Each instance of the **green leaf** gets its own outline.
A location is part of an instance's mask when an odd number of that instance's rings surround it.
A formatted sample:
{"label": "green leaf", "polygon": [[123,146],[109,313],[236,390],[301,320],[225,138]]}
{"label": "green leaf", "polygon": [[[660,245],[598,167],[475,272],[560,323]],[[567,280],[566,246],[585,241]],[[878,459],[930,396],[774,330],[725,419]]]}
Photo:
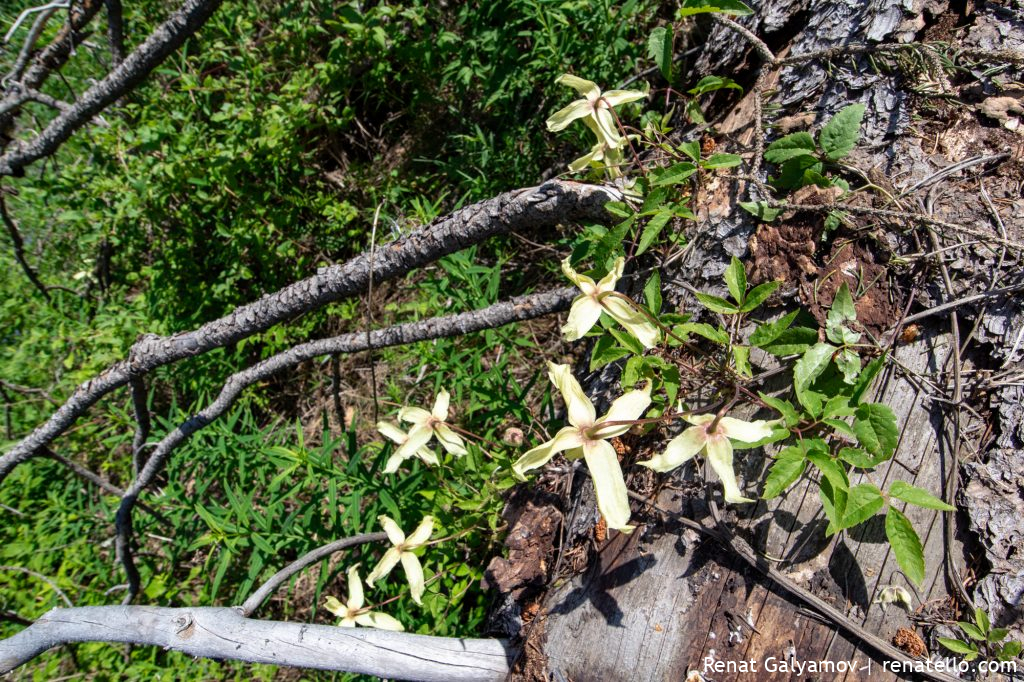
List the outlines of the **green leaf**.
{"label": "green leaf", "polygon": [[753,13],[751,9],[743,3],[736,0],[684,0],[681,6],[676,13],[677,18],[682,18],[698,14],[707,13],[723,13],[741,16],[749,15]]}
{"label": "green leaf", "polygon": [[800,311],[794,310],[775,321],[776,322],[759,324],[750,337],[750,343],[755,346],[760,347],[769,344],[777,339],[781,333],[790,327]]}
{"label": "green leaf", "polygon": [[837,291],[827,316],[826,325],[838,326],[847,321],[856,320],[856,309],[846,281],[843,281]]}
{"label": "green leaf", "polygon": [[863,403],[858,406],[855,415],[854,430],[861,445],[872,455],[888,457],[894,453],[898,442],[899,433],[895,415],[891,409],[886,405],[878,403]]}
{"label": "green leaf", "polygon": [[746,313],[754,310],[765,300],[781,286],[781,281],[770,281],[757,286],[748,293],[740,309],[740,312]]}
{"label": "green leaf", "polygon": [[975,607],[975,622],[983,633],[987,636],[991,628],[991,624],[987,612],[979,607]]}
{"label": "green leaf", "polygon": [[822,412],[824,418],[837,417],[843,417],[855,415],[855,408],[851,408],[848,404],[848,396],[837,395],[829,398]]}
{"label": "green leaf", "polygon": [[846,493],[845,489],[835,489],[826,477],[820,481],[819,496],[822,503],[823,509],[830,522],[825,532],[827,538],[834,535],[839,529],[845,509],[846,501]]}
{"label": "green leaf", "polygon": [[623,253],[623,243],[627,234],[634,222],[635,218],[631,217],[623,221],[607,232],[607,234],[600,240],[595,248],[593,257],[595,262],[601,265],[608,265],[613,258]]}
{"label": "green leaf", "polygon": [[672,213],[667,210],[661,210],[648,221],[643,230],[636,253],[637,256],[643,253],[653,244],[672,217]]}
{"label": "green leaf", "polygon": [[898,510],[890,506],[886,515],[885,522],[886,534],[901,570],[916,585],[920,587],[925,577],[925,565],[922,544],[910,521]]}
{"label": "green leaf", "polygon": [[888,459],[888,456],[875,457],[871,455],[859,448],[844,447],[840,449],[838,456],[843,460],[857,468],[868,469],[873,468]]}
{"label": "green leaf", "polygon": [[680,151],[689,157],[695,162],[700,161],[701,146],[699,140],[693,140],[686,142],[680,143],[677,148]]}
{"label": "green leaf", "polygon": [[821,163],[814,156],[798,156],[783,163],[778,177],[772,179],[772,184],[781,189],[792,189],[808,185],[814,182],[813,174],[821,175],[822,167]]}
{"label": "green leaf", "polygon": [[747,377],[752,377],[752,369],[749,361],[750,347],[742,345],[733,345],[732,350],[734,358],[736,371],[740,374]]}
{"label": "green leaf", "polygon": [[850,400],[850,405],[857,405],[870,386],[873,381],[884,365],[887,355],[886,353],[869,362],[860,373],[854,385]]}
{"label": "green leaf", "polygon": [[813,382],[829,365],[832,355],[837,350],[834,346],[824,343],[817,343],[806,351],[795,364],[793,369],[794,383],[794,388],[798,399],[802,404],[806,404],[801,396],[806,393]]}
{"label": "green leaf", "polygon": [[[744,89],[737,82],[729,78],[711,75],[701,78],[695,86],[686,92],[690,94],[698,96],[710,92],[725,88],[736,89],[741,91]],[[694,160],[697,160],[698,156],[693,156]]]}
{"label": "green leaf", "polygon": [[1003,639],[1008,635],[1009,631],[1007,628],[994,628],[989,631],[987,638],[988,642],[993,643],[997,643]]}
{"label": "green leaf", "polygon": [[764,491],[762,495],[762,499],[771,499],[780,495],[802,475],[806,467],[806,461],[803,451],[798,447],[790,446],[779,452],[769,470],[766,478]]}
{"label": "green leaf", "polygon": [[836,364],[843,376],[844,382],[848,384],[855,384],[857,376],[861,368],[859,355],[853,350],[849,348],[844,348],[835,358]]}
{"label": "green leaf", "polygon": [[944,647],[956,653],[963,654],[977,653],[978,651],[977,647],[971,643],[964,642],[954,639],[939,637],[938,642]]}
{"label": "green leaf", "polygon": [[783,331],[773,342],[759,346],[765,351],[778,356],[783,356],[806,352],[818,339],[818,334],[816,330],[805,327],[793,327]]}
{"label": "green leaf", "polygon": [[673,35],[671,27],[660,26],[654,29],[648,37],[648,55],[658,67],[665,79],[671,83],[672,77],[673,47]]}
{"label": "green leaf", "polygon": [[634,213],[630,206],[623,202],[613,201],[604,204],[604,209],[614,217],[622,219],[631,217]]}
{"label": "green leaf", "polygon": [[816,146],[810,133],[802,131],[785,136],[771,143],[765,151],[764,157],[769,163],[782,164],[791,159],[801,156],[813,155],[816,151]]}
{"label": "green leaf", "polygon": [[[844,435],[848,436],[849,438],[854,439],[855,435],[850,425],[842,420],[833,418],[822,418],[822,423],[832,426],[837,431]],[[826,409],[822,411],[828,411]]]}
{"label": "green leaf", "polygon": [[629,349],[633,353],[638,356],[643,355],[645,349],[638,339],[620,329],[612,327],[607,330],[618,342],[622,346]]}
{"label": "green leaf", "polygon": [[833,117],[822,129],[819,137],[820,145],[828,160],[835,161],[847,156],[856,144],[859,137],[859,131],[866,107],[862,104],[854,104],[844,108]]}
{"label": "green leaf", "polygon": [[650,312],[656,316],[660,313],[662,305],[661,280],[659,270],[654,270],[644,287],[644,299]]}
{"label": "green leaf", "polygon": [[695,295],[699,302],[711,311],[726,314],[735,314],[739,311],[737,306],[720,297],[695,291]]}
{"label": "green leaf", "polygon": [[955,507],[949,505],[925,490],[914,486],[903,481],[897,480],[890,485],[889,491],[889,495],[914,505],[930,509],[945,511],[955,511]]}
{"label": "green leaf", "polygon": [[739,202],[739,206],[763,222],[772,222],[782,213],[784,209],[771,207],[766,201],[761,201],[759,202]]}
{"label": "green leaf", "polygon": [[656,187],[667,186],[682,183],[697,172],[697,166],[689,162],[681,162],[671,166],[658,174],[657,178],[653,180],[652,185]]}
{"label": "green leaf", "polygon": [[853,527],[869,519],[884,506],[884,499],[878,488],[874,485],[865,483],[853,487],[848,491],[841,529]]}
{"label": "green leaf", "polygon": [[743,303],[746,290],[746,277],[744,267],[741,261],[736,257],[732,255],[730,264],[725,271],[724,278],[730,293],[738,305]]}
{"label": "green leaf", "polygon": [[840,464],[826,452],[814,450],[807,453],[807,459],[817,467],[835,490],[847,490],[849,487],[848,479],[842,465]]}
{"label": "green leaf", "polygon": [[759,391],[759,396],[763,402],[780,413],[787,426],[794,426],[800,422],[800,416],[796,409],[789,401],[771,396]]}
{"label": "green leaf", "polygon": [[957,624],[965,634],[972,639],[978,641],[985,641],[987,638],[985,632],[977,626],[971,623],[962,621],[958,621]]}
{"label": "green leaf", "polygon": [[706,323],[694,323],[688,322],[676,326],[673,330],[677,335],[695,333],[715,343],[722,345],[728,345],[729,341],[729,337],[727,332]]}
{"label": "green leaf", "polygon": [[1008,661],[1012,660],[1021,654],[1021,652],[1024,647],[1020,641],[1011,641],[1002,646],[998,654],[998,659],[1001,661]]}
{"label": "green leaf", "polygon": [[727,153],[718,153],[711,156],[706,160],[699,164],[704,168],[710,170],[714,169],[735,167],[741,165],[742,161],[741,157],[735,154]]}
{"label": "green leaf", "polygon": [[631,353],[631,351],[618,345],[614,337],[609,334],[604,334],[597,341],[594,346],[591,357],[589,368],[591,372],[602,367]]}

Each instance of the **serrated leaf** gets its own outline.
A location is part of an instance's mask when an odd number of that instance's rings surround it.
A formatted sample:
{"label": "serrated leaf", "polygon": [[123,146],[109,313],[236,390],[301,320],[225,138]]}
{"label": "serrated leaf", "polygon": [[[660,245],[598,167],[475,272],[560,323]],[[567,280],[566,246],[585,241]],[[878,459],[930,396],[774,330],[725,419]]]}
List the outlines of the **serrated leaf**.
{"label": "serrated leaf", "polygon": [[[695,86],[686,92],[690,94],[699,96],[706,93],[725,88],[736,89],[742,91],[743,87],[733,80],[729,78],[711,75],[701,78]],[[692,157],[697,160],[696,156]]]}
{"label": "serrated leaf", "polygon": [[636,253],[637,256],[643,253],[653,244],[672,217],[671,211],[663,210],[653,216],[644,227],[641,236]]}
{"label": "serrated leaf", "polygon": [[726,314],[735,314],[739,311],[737,306],[720,297],[695,291],[695,295],[699,302],[711,311]]}
{"label": "serrated leaf", "polygon": [[662,369],[661,374],[662,382],[666,395],[666,401],[667,405],[674,405],[681,383],[681,379],[679,369],[674,365],[670,365]]}
{"label": "serrated leaf", "polygon": [[781,189],[793,189],[814,183],[815,177],[821,177],[822,165],[814,156],[797,156],[783,163],[778,176],[772,179],[771,183]]}
{"label": "serrated leaf", "polygon": [[975,607],[975,621],[982,632],[987,636],[991,628],[991,624],[987,612],[983,609],[979,607]]}
{"label": "serrated leaf", "polygon": [[793,369],[794,387],[798,400],[806,406],[807,404],[802,396],[806,393],[813,382],[829,365],[832,355],[837,350],[834,346],[824,343],[817,343],[806,351],[796,362]]}
{"label": "serrated leaf", "polygon": [[898,563],[905,575],[916,585],[920,587],[925,577],[925,565],[922,544],[909,519],[896,509],[890,506],[885,519],[885,526],[886,534]]}
{"label": "serrated leaf", "polygon": [[637,356],[642,356],[645,350],[642,343],[630,334],[620,329],[612,327],[607,330],[618,342],[622,346],[628,349]]}
{"label": "serrated leaf", "polygon": [[689,157],[695,162],[700,161],[701,146],[699,140],[693,140],[686,142],[680,143],[677,148],[680,151]]}
{"label": "serrated leaf", "polygon": [[851,528],[869,519],[884,506],[884,498],[876,486],[865,483],[850,488],[847,494],[846,502],[841,529]]}
{"label": "serrated leaf", "polygon": [[807,453],[807,459],[818,468],[835,490],[847,490],[849,487],[848,479],[842,466],[826,452],[815,450]]}
{"label": "serrated leaf", "polygon": [[861,124],[866,108],[864,104],[854,104],[844,108],[834,116],[822,129],[819,137],[820,145],[828,160],[835,161],[847,156],[857,143]]}
{"label": "serrated leaf", "polygon": [[806,467],[806,460],[801,448],[790,446],[779,452],[769,470],[765,482],[765,488],[762,495],[762,499],[771,499],[780,495],[802,475]]}
{"label": "serrated leaf", "polygon": [[729,341],[728,333],[707,323],[692,323],[688,322],[676,326],[673,331],[679,335],[679,331],[685,334],[695,333],[715,343],[722,345],[728,345]]}
{"label": "serrated leaf", "polygon": [[780,318],[774,322],[770,323],[759,324],[750,337],[750,343],[755,346],[761,347],[776,340],[782,332],[789,328],[797,316],[800,311],[794,310]]}
{"label": "serrated leaf", "polygon": [[709,170],[734,167],[739,166],[742,162],[742,158],[736,154],[726,153],[718,153],[711,156],[706,160],[700,163],[702,167]]}
{"label": "serrated leaf", "polygon": [[682,183],[697,172],[697,166],[689,162],[680,162],[666,169],[659,174],[657,178],[653,180],[652,185],[656,187],[667,186]]}
{"label": "serrated leaf", "polygon": [[633,224],[634,218],[630,217],[612,228],[598,243],[594,250],[594,262],[600,265],[609,265],[613,258],[619,255],[623,252],[623,243],[627,233]]}
{"label": "serrated leaf", "polygon": [[758,202],[739,202],[739,206],[763,222],[772,222],[782,213],[784,209],[771,207],[768,203],[764,201]]}
{"label": "serrated leaf", "polygon": [[654,270],[644,287],[644,297],[648,310],[656,316],[660,313],[662,305],[661,280],[659,270]]}
{"label": "serrated leaf", "polygon": [[[822,423],[832,426],[835,430],[848,437],[854,440],[855,434],[851,426],[840,419],[830,418],[822,418]],[[823,412],[827,412],[827,409],[823,409]]]}
{"label": "serrated leaf", "polygon": [[823,417],[843,417],[855,415],[855,408],[851,408],[848,404],[848,397],[841,395],[837,395],[829,398],[823,409]]}
{"label": "serrated leaf", "polygon": [[614,337],[609,334],[604,334],[597,341],[594,346],[592,353],[589,367],[589,371],[593,371],[623,357],[630,354],[631,351],[618,345]]}
{"label": "serrated leaf", "polygon": [[763,350],[774,355],[783,356],[806,352],[818,339],[817,331],[806,327],[793,327],[783,331],[778,338],[771,342],[760,346]]}
{"label": "serrated leaf", "polygon": [[957,624],[965,634],[972,639],[978,641],[986,641],[986,634],[977,626],[971,623],[963,621],[958,621]]}
{"label": "serrated leaf", "polygon": [[972,644],[960,641],[960,640],[939,637],[938,642],[947,649],[956,653],[963,654],[977,653],[977,648]]}
{"label": "serrated leaf", "polygon": [[734,345],[732,348],[735,364],[736,371],[740,374],[747,377],[752,377],[752,369],[749,361],[750,347],[741,345]]}
{"label": "serrated leaf", "polygon": [[654,29],[649,36],[648,41],[648,55],[658,67],[665,79],[671,82],[673,54],[673,36],[671,28],[662,26]]}
{"label": "serrated leaf", "polygon": [[780,281],[770,281],[757,286],[748,292],[740,311],[744,313],[753,311],[782,285]]}
{"label": "serrated leaf", "polygon": [[955,507],[949,505],[937,497],[925,490],[914,486],[903,481],[897,480],[890,485],[889,491],[889,495],[914,505],[930,509],[945,511],[955,511]]}
{"label": "serrated leaf", "polygon": [[873,468],[882,462],[886,461],[888,457],[877,457],[870,455],[865,451],[859,448],[844,447],[840,449],[838,456],[844,461],[857,468],[866,469]]}
{"label": "serrated leaf", "polygon": [[746,277],[744,267],[741,261],[736,257],[732,255],[730,264],[725,271],[724,278],[730,293],[737,304],[742,304],[746,290]]}
{"label": "serrated leaf", "polygon": [[998,654],[998,659],[1002,661],[1010,661],[1020,655],[1024,646],[1020,641],[1011,641],[1002,646]]}
{"label": "serrated leaf", "polygon": [[779,412],[787,426],[794,426],[799,423],[800,419],[799,414],[796,409],[789,401],[771,396],[759,391],[759,396],[765,404]]}
{"label": "serrated leaf", "polygon": [[850,348],[844,348],[835,358],[836,364],[843,376],[844,382],[851,385],[856,383],[856,378],[859,373],[861,368],[859,355]]}
{"label": "serrated leaf", "polygon": [[851,393],[850,404],[855,405],[859,404],[862,397],[870,387],[872,382],[884,365],[887,354],[883,355],[870,361],[859,374]]}
{"label": "serrated leaf", "polygon": [[989,631],[987,638],[988,642],[993,643],[997,643],[1003,639],[1007,636],[1009,632],[1008,628],[994,628]]}
{"label": "serrated leaf", "polygon": [[879,403],[863,403],[858,406],[855,414],[854,431],[861,445],[871,454],[877,456],[891,456],[894,452],[898,442],[899,433],[895,415],[889,406]]}
{"label": "serrated leaf", "polygon": [[839,529],[845,509],[846,501],[846,493],[845,489],[837,489],[833,487],[827,478],[820,481],[819,495],[825,513],[830,522],[825,531],[826,537],[834,535]]}
{"label": "serrated leaf", "polygon": [[764,152],[764,159],[771,163],[782,164],[791,159],[803,156],[814,155],[816,148],[813,138],[809,133],[803,131],[787,135],[771,143]]}
{"label": "serrated leaf", "polygon": [[723,13],[741,16],[752,14],[752,10],[745,4],[736,0],[684,0],[681,7],[677,10],[676,17],[681,18],[706,13]]}
{"label": "serrated leaf", "polygon": [[846,281],[843,281],[836,293],[833,301],[827,315],[826,322],[829,325],[838,326],[847,321],[856,320],[856,309]]}
{"label": "serrated leaf", "polygon": [[604,209],[613,216],[622,219],[631,217],[634,213],[630,206],[623,202],[613,201],[604,204]]}

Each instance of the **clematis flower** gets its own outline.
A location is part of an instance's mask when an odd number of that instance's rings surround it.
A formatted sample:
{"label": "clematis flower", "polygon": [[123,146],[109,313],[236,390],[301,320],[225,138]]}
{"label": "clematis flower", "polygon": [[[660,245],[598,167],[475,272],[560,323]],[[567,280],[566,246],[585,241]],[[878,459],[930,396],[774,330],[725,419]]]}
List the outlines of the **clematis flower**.
{"label": "clematis flower", "polygon": [[584,458],[595,486],[598,506],[609,527],[629,533],[634,527],[629,525],[630,510],[626,486],[615,450],[607,439],[621,435],[631,428],[630,424],[609,424],[609,422],[633,421],[639,418],[650,404],[650,382],[643,390],[633,390],[614,400],[607,414],[598,419],[595,408],[573,376],[569,366],[549,363],[549,378],[562,395],[567,407],[569,426],[562,428],[553,439],[526,452],[513,466],[513,472],[522,480],[524,472],[544,465],[556,454],[564,451],[569,459]]}
{"label": "clematis flower", "polygon": [[617,281],[621,278],[624,266],[624,258],[620,257],[614,263],[612,270],[596,284],[591,277],[579,274],[571,267],[569,257],[562,262],[562,271],[583,293],[572,302],[567,322],[561,331],[569,341],[577,340],[586,334],[597,322],[602,312],[606,312],[647,348],[654,348],[659,342],[659,331],[645,316],[619,297],[605,294],[614,292]]}
{"label": "clematis flower", "polygon": [[401,562],[410,586],[412,598],[418,604],[422,604],[421,598],[425,588],[423,569],[418,558],[412,551],[428,542],[433,531],[433,516],[426,516],[408,538],[394,520],[382,514],[378,519],[393,546],[389,548],[375,567],[367,577],[366,582],[372,587],[376,581],[388,575],[397,564]]}
{"label": "clematis flower", "polygon": [[557,112],[548,119],[546,124],[549,131],[556,132],[564,129],[574,121],[580,119],[597,135],[599,141],[605,143],[612,148],[620,148],[624,143],[623,138],[618,133],[611,109],[618,105],[646,98],[646,94],[640,91],[624,90],[614,90],[602,92],[597,83],[568,74],[562,74],[556,82],[574,89],[584,98],[575,101]]}
{"label": "clematis flower", "polygon": [[405,441],[394,454],[400,461],[413,456],[435,436],[444,449],[452,455],[461,456],[467,453],[463,439],[453,431],[445,421],[448,417],[450,397],[449,393],[443,389],[438,393],[431,411],[416,407],[403,407],[398,414],[398,419],[412,424]]}
{"label": "clematis flower", "polygon": [[[436,454],[430,449],[422,445],[420,448],[409,454],[402,453],[401,448],[396,449],[389,458],[384,469],[384,473],[393,473],[397,472],[399,465],[406,459],[413,456],[417,457],[427,464],[436,466],[440,463]],[[409,440],[409,435],[394,424],[387,422],[378,422],[376,427],[379,432],[390,440],[400,446],[404,445]]]}
{"label": "clematis flower", "polygon": [[358,624],[363,626],[395,631],[403,631],[404,627],[398,620],[389,615],[378,612],[370,611],[364,607],[364,596],[361,579],[358,573],[358,566],[353,566],[347,570],[348,586],[348,602],[344,604],[332,595],[326,598],[325,609],[342,619],[338,625],[342,627],[354,627]]}
{"label": "clematis flower", "polygon": [[638,464],[660,472],[668,471],[681,465],[702,451],[706,451],[711,466],[723,483],[725,501],[733,504],[754,501],[742,496],[733,469],[733,450],[737,447],[749,447],[749,444],[771,436],[773,426],[779,422],[760,420],[750,422],[722,416],[713,432],[709,430],[715,419],[715,414],[700,414],[683,417],[692,425],[670,441],[663,453]]}

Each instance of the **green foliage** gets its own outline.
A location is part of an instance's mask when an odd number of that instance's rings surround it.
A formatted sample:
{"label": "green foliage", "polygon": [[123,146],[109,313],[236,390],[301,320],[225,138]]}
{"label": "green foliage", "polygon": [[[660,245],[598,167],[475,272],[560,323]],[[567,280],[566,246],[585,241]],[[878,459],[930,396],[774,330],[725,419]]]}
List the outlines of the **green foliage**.
{"label": "green foliage", "polygon": [[[771,143],[764,152],[764,159],[780,167],[779,174],[771,182],[780,189],[790,190],[809,185],[825,187],[838,186],[845,190],[850,189],[843,179],[825,174],[827,166],[843,159],[853,150],[859,138],[859,131],[865,110],[865,105],[855,104],[844,108],[829,120],[822,128],[816,141],[810,133],[802,131],[789,134]],[[758,216],[752,208],[743,207]],[[839,216],[832,220],[837,223]]]}
{"label": "green foliage", "polygon": [[938,638],[939,643],[949,650],[962,655],[965,661],[972,661],[982,656],[989,660],[1004,662],[1012,661],[1020,656],[1023,648],[1021,641],[1007,640],[1008,628],[992,628],[988,615],[982,608],[974,608],[974,623],[958,620],[957,625],[966,636],[964,639]]}

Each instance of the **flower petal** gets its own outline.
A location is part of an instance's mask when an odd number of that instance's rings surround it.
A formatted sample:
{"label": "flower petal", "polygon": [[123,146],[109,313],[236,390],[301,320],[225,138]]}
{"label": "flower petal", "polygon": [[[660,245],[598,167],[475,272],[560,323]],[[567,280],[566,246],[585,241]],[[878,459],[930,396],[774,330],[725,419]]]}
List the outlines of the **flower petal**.
{"label": "flower petal", "polygon": [[594,424],[596,417],[596,409],[583,391],[568,365],[557,365],[549,362],[549,377],[551,381],[559,390],[566,404],[570,424],[579,428],[588,428]]}
{"label": "flower petal", "polygon": [[659,330],[648,318],[622,299],[615,296],[604,296],[600,301],[605,310],[622,326],[633,336],[638,339],[646,349],[657,347],[660,336]]}
{"label": "flower petal", "polygon": [[644,99],[648,96],[641,91],[631,90],[612,90],[601,93],[601,99],[608,105],[612,107],[627,103]]}
{"label": "flower petal", "polygon": [[338,599],[332,596],[327,596],[324,607],[329,612],[338,617],[343,617],[347,615],[348,611],[347,607],[341,603]]}
{"label": "flower petal", "polygon": [[359,609],[363,607],[364,603],[364,593],[362,587],[362,582],[358,572],[358,565],[350,567],[347,571],[348,591],[349,596],[347,605],[349,609]]}
{"label": "flower petal", "polygon": [[566,324],[561,328],[561,332],[565,337],[567,341],[574,341],[584,336],[598,321],[603,310],[602,306],[592,297],[584,295],[576,298],[571,307]]}
{"label": "flower petal", "polygon": [[404,631],[404,626],[396,619],[389,615],[383,613],[370,611],[366,613],[360,614],[355,617],[354,621],[360,625],[380,629],[394,631]]}
{"label": "flower petal", "polygon": [[387,535],[390,542],[396,546],[405,542],[406,536],[397,523],[391,518],[385,515],[379,515],[378,520]]}
{"label": "flower petal", "polygon": [[692,458],[702,450],[706,443],[706,436],[702,426],[688,428],[669,442],[664,452],[647,461],[637,463],[658,472],[669,471],[681,465]]}
{"label": "flower petal", "polygon": [[467,454],[463,438],[457,434],[446,424],[439,423],[434,425],[434,434],[440,443],[448,453],[457,456],[462,456]]}
{"label": "flower petal", "polygon": [[417,451],[428,443],[434,434],[434,430],[424,424],[417,424],[408,432],[406,440],[402,445],[397,448],[394,455],[402,460],[414,456]]}
{"label": "flower petal", "polygon": [[582,439],[577,428],[568,426],[560,430],[553,439],[533,448],[520,457],[513,465],[513,473],[523,481],[525,472],[543,466],[557,453],[572,448],[576,448],[582,445]]}
{"label": "flower petal", "polygon": [[731,503],[738,503],[753,502],[753,500],[743,496],[740,490],[733,467],[733,448],[727,437],[716,435],[708,438],[706,447],[709,462],[723,484],[725,501]]}
{"label": "flower petal", "polygon": [[714,413],[703,413],[699,414],[690,414],[684,415],[684,419],[691,424],[696,425],[705,425],[713,421],[716,416]]}
{"label": "flower petal", "polygon": [[346,616],[338,623],[338,626],[343,627],[350,627],[354,628],[356,625],[356,621],[354,618]]}
{"label": "flower petal", "polygon": [[594,281],[591,277],[577,273],[571,266],[569,257],[567,257],[561,262],[561,267],[563,274],[586,294],[591,294],[595,292],[596,288]]}
{"label": "flower petal", "polygon": [[448,413],[450,402],[450,395],[446,390],[442,389],[437,395],[432,409],[431,414],[434,418],[440,421],[445,421],[448,417]]}
{"label": "flower petal", "polygon": [[421,546],[429,540],[433,532],[433,528],[434,520],[432,516],[428,515],[423,517],[420,523],[404,543],[405,549],[412,549]]}
{"label": "flower petal", "polygon": [[595,486],[598,507],[609,527],[625,532],[631,532],[634,527],[628,524],[631,512],[629,505],[627,490],[614,448],[607,441],[599,440],[586,442],[583,447],[586,462]]}
{"label": "flower petal", "polygon": [[417,407],[402,407],[398,414],[399,420],[406,422],[417,424],[424,424],[429,421],[431,414],[427,410]]}
{"label": "flower petal", "polygon": [[719,422],[719,428],[728,438],[746,443],[753,443],[772,436],[773,426],[778,422],[774,421],[758,420],[749,422],[729,417],[723,417]]}
{"label": "flower petal", "polygon": [[576,159],[568,165],[568,169],[573,172],[577,172],[589,167],[592,163],[600,161],[604,155],[604,144],[598,144],[593,147],[589,153]]}
{"label": "flower petal", "polygon": [[610,110],[606,108],[599,108],[594,110],[592,119],[596,121],[597,134],[600,140],[606,143],[610,147],[615,148],[625,145],[625,140],[619,135],[615,120]]}
{"label": "flower petal", "polygon": [[411,552],[402,552],[401,557],[401,562],[410,586],[410,590],[412,598],[417,604],[422,604],[422,598],[425,588],[425,581],[422,567],[418,558]]}
{"label": "flower petal", "polygon": [[395,443],[400,445],[406,441],[408,437],[405,431],[404,431],[395,424],[388,422],[378,422],[376,425],[378,432]]}
{"label": "flower petal", "polygon": [[614,291],[618,280],[622,277],[624,266],[624,257],[619,257],[614,261],[612,269],[597,283],[597,288],[599,293]]}
{"label": "flower petal", "polygon": [[650,405],[651,401],[650,393],[651,385],[649,381],[644,389],[630,391],[613,401],[607,414],[599,419],[595,428],[591,430],[589,435],[595,438],[606,439],[621,435],[631,428],[632,424],[601,426],[604,422],[633,421],[639,419]]}
{"label": "flower petal", "polygon": [[576,100],[557,112],[547,119],[546,124],[547,129],[552,132],[561,131],[570,125],[573,121],[589,116],[593,110],[592,105],[586,100]]}
{"label": "flower petal", "polygon": [[414,454],[420,459],[427,464],[436,466],[440,464],[440,461],[436,453],[431,449],[426,447],[422,447]]}
{"label": "flower petal", "polygon": [[581,95],[588,98],[595,99],[600,96],[600,89],[595,82],[588,80],[569,74],[562,74],[556,81],[556,83],[570,87],[574,89]]}
{"label": "flower petal", "polygon": [[376,581],[388,575],[398,563],[401,554],[397,548],[393,547],[387,550],[382,558],[366,578],[366,584],[372,587]]}

